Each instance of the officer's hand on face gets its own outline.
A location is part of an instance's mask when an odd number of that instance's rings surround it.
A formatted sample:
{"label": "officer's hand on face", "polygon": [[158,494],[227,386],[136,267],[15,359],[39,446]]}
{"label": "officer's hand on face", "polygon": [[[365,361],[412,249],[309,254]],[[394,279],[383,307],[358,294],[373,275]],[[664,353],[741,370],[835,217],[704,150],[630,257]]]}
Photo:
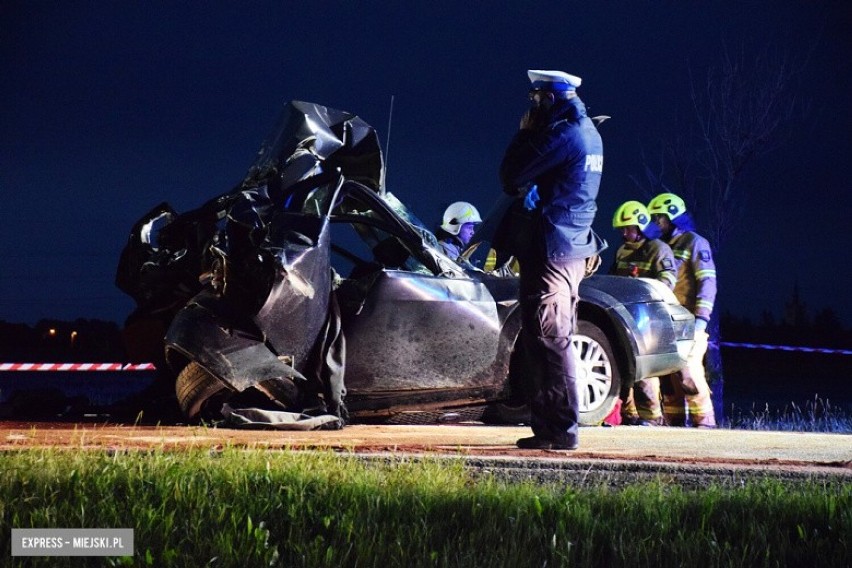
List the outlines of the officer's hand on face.
{"label": "officer's hand on face", "polygon": [[533,120],[533,114],[535,109],[530,109],[525,112],[520,121],[519,129],[523,130],[532,128]]}

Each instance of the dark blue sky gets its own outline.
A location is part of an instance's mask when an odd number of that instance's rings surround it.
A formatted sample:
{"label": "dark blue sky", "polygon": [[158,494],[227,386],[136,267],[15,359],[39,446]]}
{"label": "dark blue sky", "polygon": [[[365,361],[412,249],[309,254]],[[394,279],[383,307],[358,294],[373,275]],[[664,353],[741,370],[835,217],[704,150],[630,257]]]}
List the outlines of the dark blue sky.
{"label": "dark blue sky", "polygon": [[0,320],[31,323],[43,318],[97,318],[122,322],[133,303],[113,286],[115,266],[131,225],[151,207],[165,199],[181,212],[233,187],[240,180],[283,105],[294,98],[352,111],[377,128],[386,143],[390,100],[394,97],[387,186],[431,225],[437,222],[444,206],[455,199],[469,199],[485,213],[499,190],[496,167],[526,105],[527,68],[557,68],[583,77],[579,93],[593,113],[613,116],[602,128],[606,159],[596,229],[611,242],[606,264],[620,240],[609,224],[615,206],[637,196],[629,177],[642,171],[642,151],[652,155],[673,132],[675,115],[689,106],[689,70],[701,78],[724,44],[756,53],[768,44],[799,54],[815,46],[797,88],[811,108],[792,124],[790,142],[757,162],[747,176],[749,200],[746,218],[719,257],[719,308],[757,317],[763,309],[779,313],[796,283],[811,310],[832,307],[851,325],[848,258],[852,147],[850,12],[845,2],[477,2],[239,2],[11,2],[0,5],[0,186],[4,210],[0,227]]}

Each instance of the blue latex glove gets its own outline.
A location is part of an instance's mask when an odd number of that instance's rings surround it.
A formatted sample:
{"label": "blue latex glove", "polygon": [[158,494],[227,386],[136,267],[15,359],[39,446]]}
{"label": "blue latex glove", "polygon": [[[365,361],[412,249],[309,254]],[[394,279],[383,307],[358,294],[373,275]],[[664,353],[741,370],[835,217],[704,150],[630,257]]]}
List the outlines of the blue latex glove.
{"label": "blue latex glove", "polygon": [[532,185],[526,194],[524,200],[524,208],[528,211],[533,211],[537,206],[540,197],[537,190],[537,185]]}
{"label": "blue latex glove", "polygon": [[695,330],[698,331],[702,331],[702,332],[706,331],[707,323],[708,323],[705,319],[696,318],[695,323]]}

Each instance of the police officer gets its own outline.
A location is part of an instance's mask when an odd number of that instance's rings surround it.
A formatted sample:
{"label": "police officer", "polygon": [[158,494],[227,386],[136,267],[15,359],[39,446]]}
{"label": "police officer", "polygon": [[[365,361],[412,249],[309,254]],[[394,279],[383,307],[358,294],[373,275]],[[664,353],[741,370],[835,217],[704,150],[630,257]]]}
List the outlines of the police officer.
{"label": "police officer", "polygon": [[439,235],[439,241],[445,254],[454,261],[458,260],[462,253],[473,236],[477,224],[482,222],[479,212],[472,204],[464,201],[457,201],[447,207],[443,215],[441,229],[443,234]]}
{"label": "police officer", "polygon": [[518,447],[526,449],[551,449],[572,450],[578,447],[579,398],[576,363],[571,343],[575,331],[579,284],[586,272],[587,259],[595,258],[607,245],[590,228],[597,209],[596,201],[603,169],[603,147],[601,138],[576,92],[581,83],[581,78],[559,71],[532,70],[527,72],[532,85],[528,95],[531,107],[521,120],[520,129],[509,143],[500,167],[500,176],[504,192],[520,198],[533,186],[537,186],[538,199],[533,208],[525,248],[517,253],[520,264],[521,343],[524,354],[533,436],[517,440]]}
{"label": "police officer", "polygon": [[[627,201],[618,208],[614,215],[612,225],[621,232],[623,243],[616,252],[615,259],[609,273],[621,276],[652,278],[660,281],[670,289],[674,289],[677,278],[675,259],[671,248],[659,239],[660,231],[656,225],[651,223],[651,217],[645,205],[637,201]],[[636,382],[632,388],[625,394],[621,413],[622,423],[630,425],[663,425],[663,415],[660,399],[660,383],[658,377],[650,377]]]}
{"label": "police officer", "polygon": [[710,246],[707,240],[695,232],[693,220],[687,212],[685,202],[673,193],[662,193],[653,198],[647,207],[653,221],[661,230],[663,239],[673,250],[677,265],[677,280],[674,290],[677,299],[695,315],[695,344],[687,359],[687,366],[684,372],[660,378],[669,383],[661,386],[663,393],[663,412],[668,425],[686,426],[688,414],[691,426],[712,428],[716,425],[710,390],[707,383],[703,361],[707,349],[708,339],[706,328],[711,316],[717,291],[715,266]]}

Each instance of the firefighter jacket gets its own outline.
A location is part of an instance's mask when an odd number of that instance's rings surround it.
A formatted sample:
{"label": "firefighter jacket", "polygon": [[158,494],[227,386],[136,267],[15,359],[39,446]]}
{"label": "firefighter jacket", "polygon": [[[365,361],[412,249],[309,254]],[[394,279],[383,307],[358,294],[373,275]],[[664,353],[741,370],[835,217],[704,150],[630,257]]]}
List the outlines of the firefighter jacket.
{"label": "firefighter jacket", "polygon": [[586,112],[585,106],[577,96],[566,100],[559,100],[548,110],[540,111],[533,121],[532,127],[519,130],[509,144],[500,167],[500,175],[504,192],[510,195],[518,195],[526,188],[536,184],[540,199],[532,214],[529,227],[530,235],[528,256],[555,261],[593,257],[606,247],[606,242],[596,235],[591,227],[597,208],[595,200],[599,190],[603,166],[603,147],[600,135]]}
{"label": "firefighter jacket", "polygon": [[455,261],[457,261],[461,255],[463,246],[460,240],[454,236],[451,236],[443,240],[439,241],[443,251],[448,257]]}
{"label": "firefighter jacket", "polygon": [[621,276],[642,277],[655,279],[662,282],[670,289],[674,289],[677,281],[677,266],[672,249],[664,242],[658,239],[643,239],[637,242],[624,243],[616,252],[615,260],[609,273]]}
{"label": "firefighter jacket", "polygon": [[444,254],[457,263],[464,269],[480,272],[483,272],[476,267],[468,260],[462,257],[462,253],[465,252],[464,244],[455,236],[450,235],[448,238],[438,241]]}
{"label": "firefighter jacket", "polygon": [[674,291],[678,300],[698,318],[709,321],[713,309],[717,291],[716,270],[709,242],[695,232],[675,229],[667,241],[673,252],[678,266],[678,276]]}

